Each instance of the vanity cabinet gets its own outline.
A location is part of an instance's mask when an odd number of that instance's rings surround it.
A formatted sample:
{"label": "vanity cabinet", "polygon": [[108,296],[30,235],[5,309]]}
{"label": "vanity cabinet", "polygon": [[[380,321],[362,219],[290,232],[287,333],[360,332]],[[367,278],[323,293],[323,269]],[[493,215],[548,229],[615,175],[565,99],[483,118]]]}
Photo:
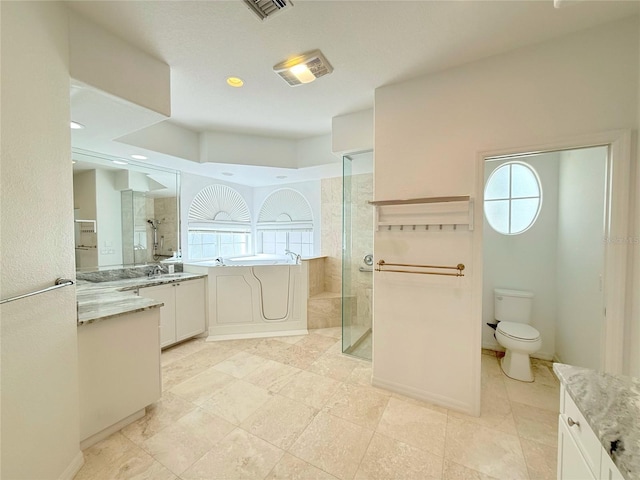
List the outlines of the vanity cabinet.
{"label": "vanity cabinet", "polygon": [[205,278],[193,279],[195,280],[182,281],[138,289],[138,295],[146,298],[150,298],[165,303],[160,312],[160,348],[166,347],[204,332],[206,328],[205,305]]}
{"label": "vanity cabinet", "polygon": [[591,428],[571,397],[566,393],[566,389],[562,385],[560,399],[560,409],[558,435],[558,462],[557,479],[562,480],[623,480],[623,477],[601,444],[597,436]]}

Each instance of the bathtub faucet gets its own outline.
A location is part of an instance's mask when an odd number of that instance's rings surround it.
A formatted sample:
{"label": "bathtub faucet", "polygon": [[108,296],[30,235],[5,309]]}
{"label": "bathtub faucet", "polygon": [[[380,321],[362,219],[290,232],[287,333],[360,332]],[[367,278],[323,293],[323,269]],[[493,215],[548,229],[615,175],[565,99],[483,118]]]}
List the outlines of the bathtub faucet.
{"label": "bathtub faucet", "polygon": [[224,266],[224,262],[222,257],[219,257],[215,259],[215,262],[216,266]]}
{"label": "bathtub faucet", "polygon": [[287,249],[284,254],[291,255],[292,260],[294,261],[296,265],[301,263],[301,255],[291,251]]}

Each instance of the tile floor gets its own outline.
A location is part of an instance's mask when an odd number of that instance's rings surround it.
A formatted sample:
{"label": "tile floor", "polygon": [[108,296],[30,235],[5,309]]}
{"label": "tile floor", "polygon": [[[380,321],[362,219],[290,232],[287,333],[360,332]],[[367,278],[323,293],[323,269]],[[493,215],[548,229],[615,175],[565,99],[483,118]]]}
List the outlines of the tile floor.
{"label": "tile floor", "polygon": [[85,464],[75,479],[145,479],[156,480],[185,479],[386,479],[526,479],[541,480],[555,478],[559,385],[546,362],[535,362],[536,382],[529,384],[510,380],[501,373],[495,353],[482,354],[482,415],[474,418],[370,386],[371,363],[340,355],[340,328],[315,330],[307,336],[207,343],[202,340],[189,341],[162,353],[164,392],[161,400],[149,408],[146,416],[85,451]]}

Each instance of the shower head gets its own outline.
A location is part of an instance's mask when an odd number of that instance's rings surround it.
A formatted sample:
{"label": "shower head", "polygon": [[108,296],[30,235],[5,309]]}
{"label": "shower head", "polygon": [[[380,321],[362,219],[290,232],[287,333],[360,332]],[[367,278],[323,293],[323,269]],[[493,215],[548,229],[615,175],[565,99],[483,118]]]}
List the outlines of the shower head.
{"label": "shower head", "polygon": [[148,218],[147,222],[152,225],[152,228],[156,229],[157,227],[157,220],[149,219]]}

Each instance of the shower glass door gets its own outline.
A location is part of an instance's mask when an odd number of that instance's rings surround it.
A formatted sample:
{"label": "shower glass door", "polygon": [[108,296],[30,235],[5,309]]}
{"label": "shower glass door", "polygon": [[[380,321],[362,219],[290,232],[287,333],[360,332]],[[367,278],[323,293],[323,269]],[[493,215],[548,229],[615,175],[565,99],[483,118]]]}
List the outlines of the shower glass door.
{"label": "shower glass door", "polygon": [[374,209],[368,202],[373,199],[373,152],[364,152],[343,157],[343,199],[342,266],[342,349],[344,353],[371,360],[372,356],[372,302],[373,258],[373,227]]}

